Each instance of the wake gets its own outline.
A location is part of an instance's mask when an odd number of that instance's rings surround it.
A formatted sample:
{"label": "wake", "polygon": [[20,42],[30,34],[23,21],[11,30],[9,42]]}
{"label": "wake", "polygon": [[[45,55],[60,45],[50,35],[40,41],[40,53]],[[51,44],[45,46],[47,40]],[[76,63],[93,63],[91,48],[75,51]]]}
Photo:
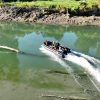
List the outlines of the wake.
{"label": "wake", "polygon": [[75,72],[74,74],[74,70],[66,63],[64,63],[66,62],[62,60],[61,57],[59,57],[52,52],[51,52],[48,50],[47,50],[42,46],[40,49],[42,52],[51,57],[51,60],[58,62],[61,66],[63,66],[66,70],[74,79],[79,86],[82,87],[78,80],[78,78],[81,76],[78,76]]}
{"label": "wake", "polygon": [[81,66],[81,67],[85,69],[86,73],[87,72],[92,76],[100,83],[100,71],[99,67],[100,65],[100,61],[99,60],[94,58],[81,53],[76,52],[72,51],[72,53],[67,55],[65,59],[72,62],[77,64]]}
{"label": "wake", "polygon": [[51,57],[51,59],[60,63],[76,81],[80,86],[82,85],[78,82],[77,77],[80,77],[76,74],[75,74],[73,69],[68,65],[67,64],[67,63],[63,61],[66,60],[76,64],[83,68],[87,74],[88,77],[92,83],[100,93],[100,89],[99,88],[100,84],[99,85],[98,87],[97,84],[98,83],[100,83],[100,73],[99,67],[100,65],[100,60],[94,58],[84,54],[73,51],[67,55],[64,59],[64,60],[56,55],[52,52],[48,50],[47,50],[43,47],[41,47],[40,50],[47,55]]}
{"label": "wake", "polygon": [[74,71],[69,67],[68,66],[63,60],[62,60],[57,56],[53,54],[55,53],[49,52],[51,51],[44,49],[46,48],[41,47],[40,50],[47,55],[51,57],[51,61],[52,60],[59,62],[64,68],[68,70],[68,73],[72,73]]}

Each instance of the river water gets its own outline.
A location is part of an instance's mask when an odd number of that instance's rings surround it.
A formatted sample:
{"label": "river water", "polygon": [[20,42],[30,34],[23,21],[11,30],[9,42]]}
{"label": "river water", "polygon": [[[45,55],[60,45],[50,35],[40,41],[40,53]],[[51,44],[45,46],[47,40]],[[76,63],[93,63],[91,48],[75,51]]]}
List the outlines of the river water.
{"label": "river water", "polygon": [[[0,100],[55,100],[63,100],[63,99],[59,97],[65,97],[74,96],[78,97],[85,98],[88,100],[99,100],[100,96],[100,27],[98,26],[71,26],[49,25],[38,24],[20,23],[11,23],[4,22],[0,23],[0,46],[5,46],[14,48],[19,50],[25,52],[25,54],[12,52],[9,50],[4,49],[0,48]],[[43,41],[48,40],[56,41],[60,42],[63,46],[66,46],[72,49],[74,55],[70,54],[64,59],[62,59],[53,54],[53,53],[46,50],[41,46],[43,42]]]}

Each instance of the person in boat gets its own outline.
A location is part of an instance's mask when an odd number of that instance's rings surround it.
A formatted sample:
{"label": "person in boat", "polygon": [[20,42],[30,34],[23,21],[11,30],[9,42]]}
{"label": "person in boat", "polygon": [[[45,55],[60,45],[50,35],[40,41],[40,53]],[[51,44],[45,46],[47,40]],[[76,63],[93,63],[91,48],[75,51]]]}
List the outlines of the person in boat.
{"label": "person in boat", "polygon": [[70,49],[66,47],[60,46],[59,49],[59,53],[61,53],[63,59],[64,57],[65,59],[65,54],[66,56],[69,52],[70,54]]}
{"label": "person in boat", "polygon": [[57,42],[55,46],[56,50],[59,50],[60,45],[61,44]]}
{"label": "person in boat", "polygon": [[60,50],[59,49],[60,44],[58,42],[54,42],[53,40],[52,45],[52,49],[56,50]]}
{"label": "person in boat", "polygon": [[64,47],[63,54],[67,55],[68,51],[67,53],[67,48],[65,48]]}
{"label": "person in boat", "polygon": [[52,42],[51,41],[47,41],[47,40],[43,43],[47,46],[53,45],[52,44]]}
{"label": "person in boat", "polygon": [[52,43],[52,49],[54,49],[55,51],[56,47],[55,49],[56,42],[54,40]]}

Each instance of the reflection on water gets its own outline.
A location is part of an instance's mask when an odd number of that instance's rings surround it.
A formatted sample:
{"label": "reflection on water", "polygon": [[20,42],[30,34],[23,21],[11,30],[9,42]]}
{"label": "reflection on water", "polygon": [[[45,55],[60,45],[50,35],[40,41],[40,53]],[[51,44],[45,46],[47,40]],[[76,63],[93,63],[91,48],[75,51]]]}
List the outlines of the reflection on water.
{"label": "reflection on water", "polygon": [[[98,91],[95,95],[97,96],[92,95],[88,92],[92,91],[96,91],[95,86],[87,79],[89,79],[87,75],[83,75],[85,70],[79,65],[75,64],[69,61],[66,61],[66,64],[75,72],[73,73],[77,75],[77,77],[81,76],[81,80],[79,77],[78,81],[82,86],[81,88],[70,75],[68,76],[60,74],[49,74],[48,71],[51,71],[56,72],[54,71],[62,72],[66,72],[64,68],[58,63],[52,60],[46,55],[43,54],[39,49],[44,40],[54,40],[59,42],[63,45],[67,46],[73,50],[74,50],[93,57],[99,60],[100,60],[100,36],[99,31],[100,33],[100,27],[94,26],[66,26],[46,25],[38,24],[8,23],[0,23],[0,45],[4,45],[12,47],[20,50],[21,51],[26,52],[26,54],[16,54],[9,51],[4,50],[0,49],[0,80],[7,80],[11,82],[28,84],[30,86],[38,88],[41,88],[62,90],[68,93],[73,95],[77,95],[78,94],[80,96],[87,97],[87,94],[91,96],[93,97],[91,98],[99,98]],[[100,65],[100,62],[95,62],[97,63],[95,64]],[[96,66],[96,68],[100,69],[99,66]],[[70,93],[65,90],[69,89]],[[98,84],[99,87],[100,85],[100,84],[96,83]],[[72,94],[71,91],[74,91]],[[74,92],[77,91],[77,94]],[[87,92],[83,92],[85,91],[89,91]],[[90,87],[87,86],[91,85],[90,86]],[[60,76],[60,81],[59,79]]]}

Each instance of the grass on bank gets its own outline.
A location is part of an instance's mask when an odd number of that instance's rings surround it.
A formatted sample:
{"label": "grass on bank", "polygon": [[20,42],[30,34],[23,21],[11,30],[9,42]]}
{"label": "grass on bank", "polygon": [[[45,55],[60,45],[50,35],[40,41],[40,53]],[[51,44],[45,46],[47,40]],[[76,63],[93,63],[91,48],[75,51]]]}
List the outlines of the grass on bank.
{"label": "grass on bank", "polygon": [[72,10],[80,8],[79,9],[86,7],[89,8],[93,8],[91,7],[96,6],[100,7],[100,0],[88,0],[85,2],[81,1],[83,0],[78,1],[72,0],[54,0],[52,1],[39,1],[25,2],[9,2],[5,3],[1,2],[0,4],[1,6],[6,4],[7,5],[21,7],[36,7],[51,8],[61,9],[64,8],[68,8],[72,9]]}
{"label": "grass on bank", "polygon": [[66,8],[77,9],[79,6],[80,5],[79,2],[72,1],[64,2],[58,1],[60,2],[56,1],[36,1],[34,2],[17,2],[5,3],[1,3],[0,5],[4,5],[5,4],[13,6],[22,7],[33,7],[33,6],[37,7],[50,8],[57,8],[55,9]]}

